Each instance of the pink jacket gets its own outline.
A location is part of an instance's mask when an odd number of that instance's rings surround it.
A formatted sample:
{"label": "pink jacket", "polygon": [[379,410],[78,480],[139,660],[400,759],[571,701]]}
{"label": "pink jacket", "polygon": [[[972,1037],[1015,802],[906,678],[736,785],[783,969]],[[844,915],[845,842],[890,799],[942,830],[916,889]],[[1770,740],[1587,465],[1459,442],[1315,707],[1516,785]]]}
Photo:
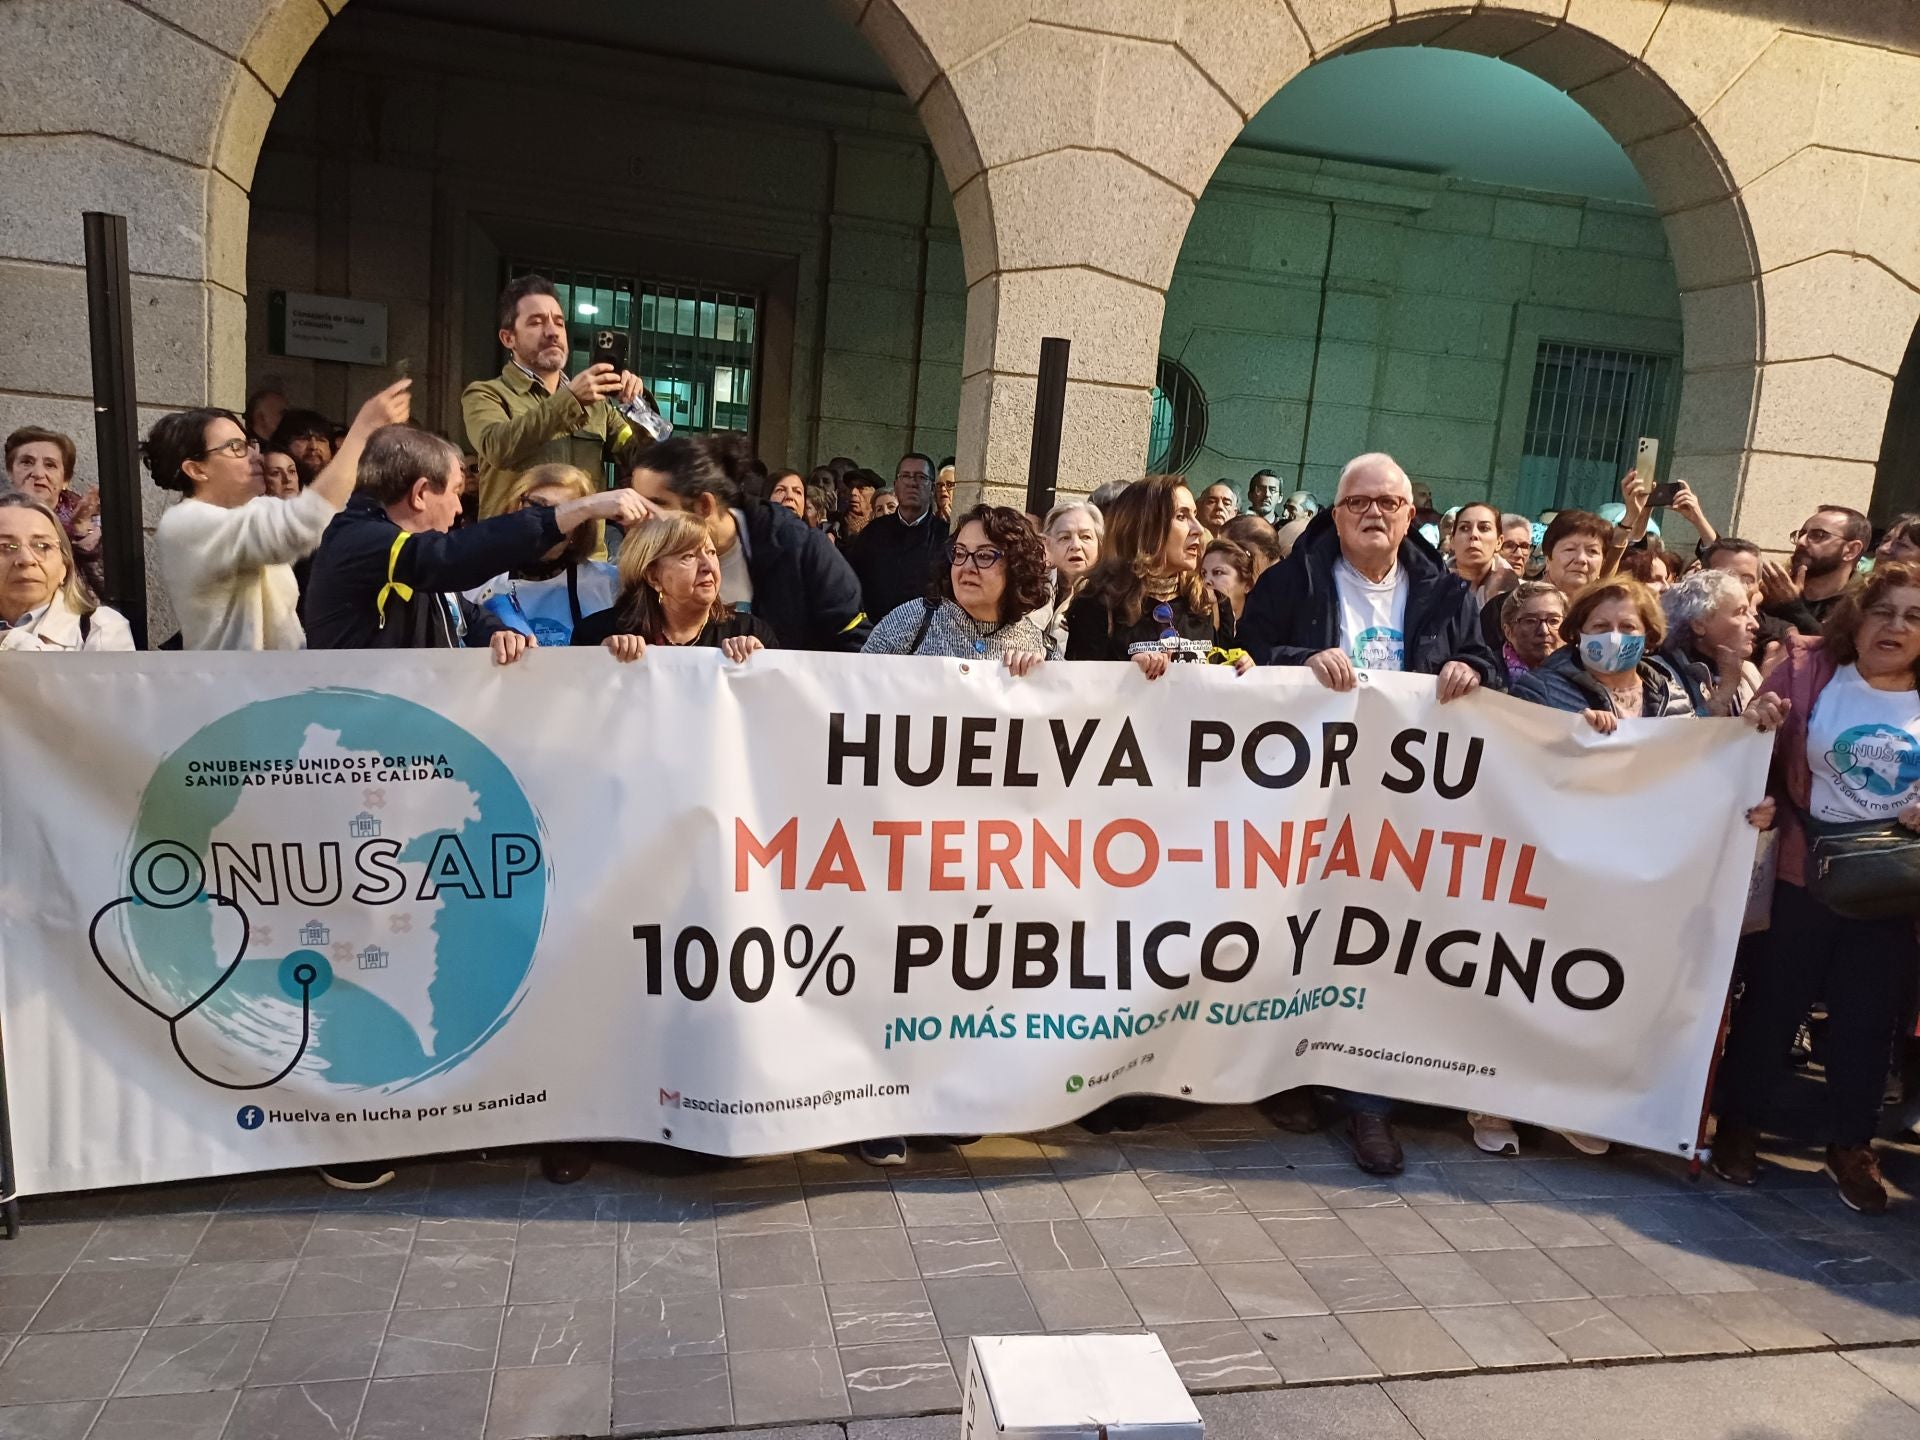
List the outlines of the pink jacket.
{"label": "pink jacket", "polygon": [[1791,634],[1786,639],[1786,656],[1762,687],[1761,693],[1777,694],[1790,702],[1790,709],[1776,738],[1769,789],[1778,807],[1776,823],[1781,831],[1778,854],[1778,879],[1804,888],[1807,845],[1802,816],[1810,802],[1811,775],[1807,752],[1808,722],[1820,694],[1838,671],[1821,638]]}

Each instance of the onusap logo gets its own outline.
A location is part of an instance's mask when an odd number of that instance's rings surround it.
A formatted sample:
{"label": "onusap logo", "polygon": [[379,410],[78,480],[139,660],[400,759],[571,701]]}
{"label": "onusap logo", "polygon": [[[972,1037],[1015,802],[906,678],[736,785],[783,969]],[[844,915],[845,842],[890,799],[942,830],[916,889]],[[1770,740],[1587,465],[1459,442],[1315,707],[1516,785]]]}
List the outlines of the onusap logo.
{"label": "onusap logo", "polygon": [[312,1095],[397,1090],[456,1066],[501,1028],[526,994],[552,882],[539,817],[507,766],[470,734],[421,705],[370,692],[331,687],[248,705],[204,727],[162,762],[146,788],[122,867],[127,889],[101,903],[88,932],[93,955],[107,980],[167,1029],[180,1063],[206,1083],[230,1090],[259,1090],[284,1083]]}

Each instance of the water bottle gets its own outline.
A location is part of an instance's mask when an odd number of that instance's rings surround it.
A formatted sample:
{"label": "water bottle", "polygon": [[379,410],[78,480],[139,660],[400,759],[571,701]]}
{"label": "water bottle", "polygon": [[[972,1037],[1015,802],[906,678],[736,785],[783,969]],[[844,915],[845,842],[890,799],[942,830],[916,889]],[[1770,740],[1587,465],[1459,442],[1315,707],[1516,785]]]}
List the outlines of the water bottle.
{"label": "water bottle", "polygon": [[657,443],[673,435],[673,426],[653,405],[644,390],[632,402],[618,405],[619,412],[633,425],[646,433]]}

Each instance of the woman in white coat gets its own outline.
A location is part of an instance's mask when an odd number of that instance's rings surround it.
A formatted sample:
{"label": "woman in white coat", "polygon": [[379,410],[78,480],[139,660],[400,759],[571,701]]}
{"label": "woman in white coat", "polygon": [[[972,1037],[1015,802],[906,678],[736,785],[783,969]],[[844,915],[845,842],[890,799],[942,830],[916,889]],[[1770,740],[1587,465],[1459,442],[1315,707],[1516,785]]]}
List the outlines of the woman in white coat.
{"label": "woman in white coat", "polygon": [[128,621],[114,610],[97,604],[78,579],[71,541],[52,509],[25,493],[0,494],[0,651],[131,651],[136,648]]}

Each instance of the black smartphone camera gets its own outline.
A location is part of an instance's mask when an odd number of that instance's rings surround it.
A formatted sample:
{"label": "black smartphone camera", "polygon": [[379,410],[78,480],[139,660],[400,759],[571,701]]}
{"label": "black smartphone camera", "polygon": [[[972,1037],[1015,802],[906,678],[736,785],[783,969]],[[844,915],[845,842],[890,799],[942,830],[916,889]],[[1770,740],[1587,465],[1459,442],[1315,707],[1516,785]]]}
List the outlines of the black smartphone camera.
{"label": "black smartphone camera", "polygon": [[1662,508],[1672,506],[1680,495],[1681,487],[1678,482],[1668,482],[1655,485],[1649,497],[1649,505],[1653,508]]}
{"label": "black smartphone camera", "polygon": [[617,371],[625,371],[628,367],[629,339],[625,333],[614,330],[599,330],[594,332],[589,361],[589,366],[604,364],[610,365]]}

